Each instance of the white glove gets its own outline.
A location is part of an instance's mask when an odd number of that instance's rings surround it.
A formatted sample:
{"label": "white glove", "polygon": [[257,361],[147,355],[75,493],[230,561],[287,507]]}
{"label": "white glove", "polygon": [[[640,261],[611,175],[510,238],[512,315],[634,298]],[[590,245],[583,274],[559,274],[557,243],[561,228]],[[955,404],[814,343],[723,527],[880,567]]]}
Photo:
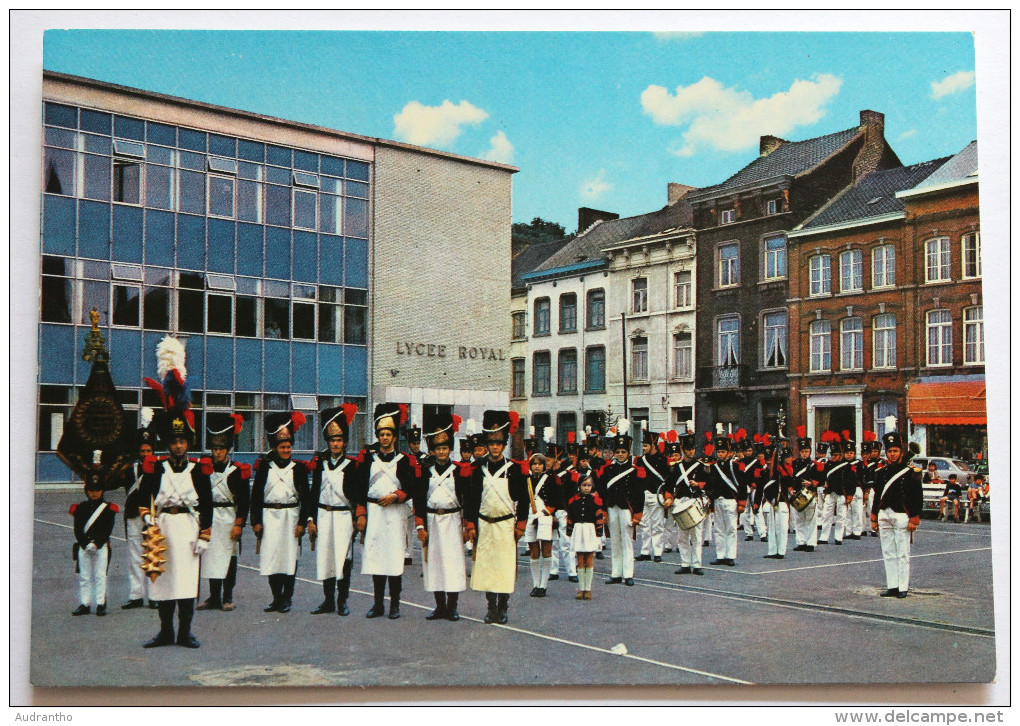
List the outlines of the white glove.
{"label": "white glove", "polygon": [[202,555],[208,548],[209,544],[208,540],[198,539],[193,543],[193,551],[195,555]]}
{"label": "white glove", "polygon": [[95,543],[93,542],[89,542],[87,546],[85,548],[87,552],[91,553],[95,553],[98,549]]}
{"label": "white glove", "polygon": [[147,526],[151,526],[153,523],[153,519],[151,515],[147,513],[142,518],[143,523]]}

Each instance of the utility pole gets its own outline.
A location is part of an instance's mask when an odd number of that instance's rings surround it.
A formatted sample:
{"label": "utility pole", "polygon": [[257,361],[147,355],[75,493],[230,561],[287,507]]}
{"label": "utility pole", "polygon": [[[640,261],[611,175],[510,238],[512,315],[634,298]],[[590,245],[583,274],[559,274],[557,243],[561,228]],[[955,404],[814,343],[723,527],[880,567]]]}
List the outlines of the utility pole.
{"label": "utility pole", "polygon": [[628,394],[628,379],[627,358],[626,335],[626,315],[623,311],[621,314],[621,329],[622,349],[621,347],[623,366],[623,416],[629,419]]}

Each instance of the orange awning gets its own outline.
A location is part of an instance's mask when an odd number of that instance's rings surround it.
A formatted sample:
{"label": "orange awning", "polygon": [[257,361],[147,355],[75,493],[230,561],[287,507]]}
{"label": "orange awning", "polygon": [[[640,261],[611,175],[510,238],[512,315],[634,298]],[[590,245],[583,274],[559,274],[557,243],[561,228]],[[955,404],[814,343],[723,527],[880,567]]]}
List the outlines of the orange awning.
{"label": "orange awning", "polygon": [[985,381],[951,381],[935,383],[913,383],[909,385],[907,393],[907,416],[915,424],[932,425],[983,425],[987,424]]}

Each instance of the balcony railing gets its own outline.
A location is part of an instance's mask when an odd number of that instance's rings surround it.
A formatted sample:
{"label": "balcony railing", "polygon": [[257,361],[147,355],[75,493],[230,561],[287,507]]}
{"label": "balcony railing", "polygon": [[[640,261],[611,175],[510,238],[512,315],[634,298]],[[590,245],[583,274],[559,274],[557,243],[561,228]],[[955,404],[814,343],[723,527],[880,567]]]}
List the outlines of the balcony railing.
{"label": "balcony railing", "polygon": [[698,387],[716,389],[737,389],[747,385],[747,365],[733,365],[731,366],[716,366],[699,368]]}

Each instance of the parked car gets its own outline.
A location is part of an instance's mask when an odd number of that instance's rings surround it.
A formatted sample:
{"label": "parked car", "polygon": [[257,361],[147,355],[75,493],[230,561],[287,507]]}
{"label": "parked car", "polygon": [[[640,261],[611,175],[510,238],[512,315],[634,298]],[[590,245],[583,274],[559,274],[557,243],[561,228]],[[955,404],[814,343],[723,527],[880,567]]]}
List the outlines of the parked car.
{"label": "parked car", "polygon": [[[930,462],[934,462],[940,479],[939,483],[923,483],[924,510],[938,513],[940,500],[945,489],[946,482],[950,474],[955,474],[962,489],[961,504],[961,518],[967,503],[967,489],[977,472],[966,462],[959,459],[938,456],[926,457],[913,457],[912,464],[922,469],[922,478]],[[989,511],[989,504],[986,499],[982,508],[983,513]]]}

